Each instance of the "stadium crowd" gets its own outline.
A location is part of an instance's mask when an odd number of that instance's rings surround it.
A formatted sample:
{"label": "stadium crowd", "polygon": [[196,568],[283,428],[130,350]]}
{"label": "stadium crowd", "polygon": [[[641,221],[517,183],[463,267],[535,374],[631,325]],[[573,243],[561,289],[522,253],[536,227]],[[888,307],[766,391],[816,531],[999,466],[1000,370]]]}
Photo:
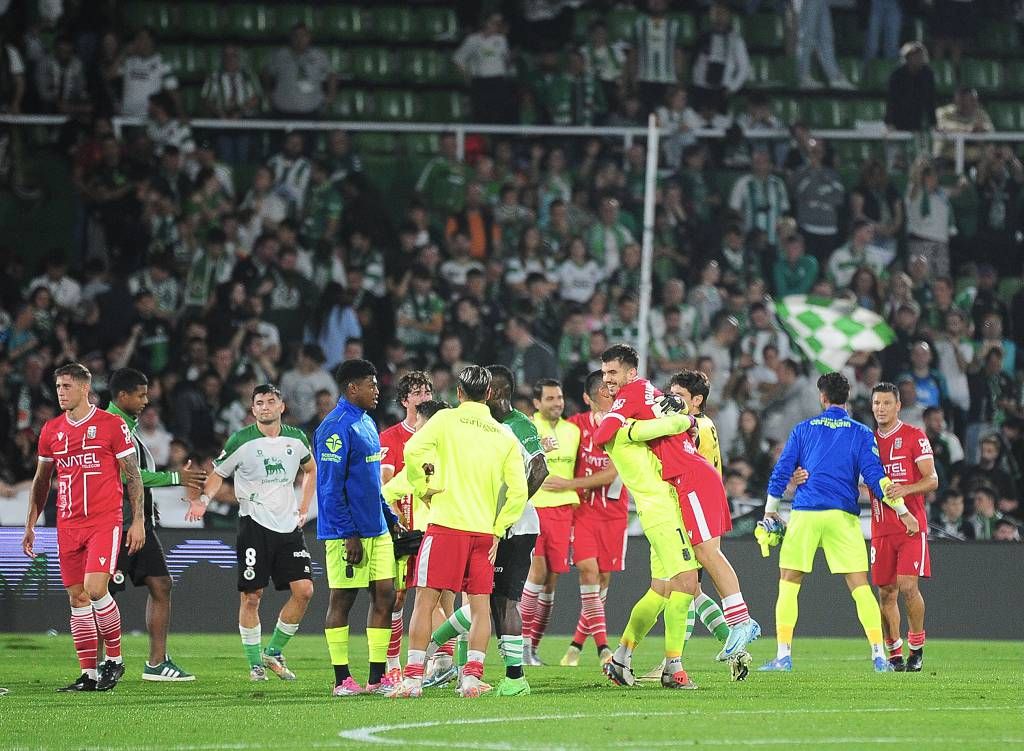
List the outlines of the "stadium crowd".
{"label": "stadium crowd", "polygon": [[[522,387],[513,406],[533,414],[532,384],[545,377],[563,381],[571,413],[581,408],[582,383],[608,344],[649,338],[654,382],[693,366],[712,378],[708,410],[719,430],[727,490],[736,515],[761,506],[770,470],[793,425],[819,411],[812,369],[776,319],[772,301],[793,293],[842,298],[884,316],[897,336],[881,353],[853,355],[847,367],[854,415],[871,425],[870,390],[881,379],[899,384],[905,421],[927,428],[941,481],[931,509],[936,537],[1019,541],[1024,450],[1024,289],[1020,288],[1024,167],[1010,146],[990,144],[968,149],[968,174],[955,179],[946,143],[916,154],[886,153],[865,162],[851,190],[840,180],[841,159],[803,123],[792,122],[790,142],[762,142],[743,135],[752,127],[779,127],[770,99],[751,93],[734,119],[723,114],[744,83],[746,52],[725,4],[712,3],[709,25],[734,41],[725,59],[713,30],[701,38],[692,60],[660,75],[645,70],[643,50],[608,47],[598,21],[586,45],[564,51],[565,32],[552,22],[530,50],[511,47],[499,15],[491,15],[454,53],[482,119],[563,124],[636,124],[651,110],[672,133],[663,141],[654,234],[654,301],[649,332],[639,332],[638,315],[645,153],[641,142],[628,147],[602,139],[467,137],[462,159],[453,133],[442,133],[407,202],[398,207],[376,184],[349,133],[261,135],[194,131],[181,112],[176,83],[149,29],[123,39],[106,30],[92,60],[78,58],[74,31],[57,35],[53,51],[8,47],[0,82],[5,110],[74,113],[53,146],[66,155],[77,197],[75,233],[66,246],[35,255],[0,243],[0,442],[0,493],[11,495],[33,474],[38,430],[57,410],[51,375],[57,364],[78,359],[90,368],[100,400],[106,374],[129,365],[150,375],[150,402],[139,428],[160,467],[179,468],[190,459],[207,465],[227,435],[251,421],[250,394],[257,383],[278,382],[289,408],[284,420],[312,432],[338,400],[332,370],[343,360],[364,357],[377,364],[383,394],[375,417],[382,428],[403,418],[392,388],[412,368],[428,370],[437,396],[454,402],[454,375],[465,363],[507,364]],[[223,68],[204,85],[204,106],[221,118],[244,118],[264,111],[287,118],[312,118],[342,86],[306,27],[298,26],[262,72],[245,67],[238,47],[225,46]],[[890,100],[886,121],[901,129],[991,130],[974,90],[962,87],[948,106],[924,88]],[[925,47],[908,44],[894,86],[929,69]],[[147,126],[115,135],[109,117],[116,113],[147,116]],[[534,88],[514,85],[512,59],[535,62]],[[815,48],[833,89],[849,85],[825,50]],[[725,139],[699,140],[689,132],[705,125],[730,128]],[[295,78],[300,57],[317,71],[313,83]],[[233,509],[223,506],[207,523],[229,525]],[[657,20],[666,3],[653,0],[642,18]],[[738,177],[726,191],[717,177],[726,168]],[[890,170],[906,169],[905,190]],[[803,87],[822,86],[805,73]]]}

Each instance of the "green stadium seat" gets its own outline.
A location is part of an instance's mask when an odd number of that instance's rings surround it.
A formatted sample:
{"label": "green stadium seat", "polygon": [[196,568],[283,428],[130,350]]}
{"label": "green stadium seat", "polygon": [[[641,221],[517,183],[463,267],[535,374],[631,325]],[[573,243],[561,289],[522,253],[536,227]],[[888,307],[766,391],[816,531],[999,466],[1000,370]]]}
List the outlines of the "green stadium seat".
{"label": "green stadium seat", "polygon": [[416,92],[405,90],[384,90],[375,93],[375,99],[374,116],[378,119],[385,121],[401,121],[405,122],[417,120],[422,110]]}
{"label": "green stadium seat", "polygon": [[286,32],[279,33],[274,25],[272,12],[265,6],[257,4],[231,5],[228,12],[228,32],[231,36],[245,40],[260,40],[272,37],[284,36]]}
{"label": "green stadium seat", "polygon": [[980,92],[996,92],[1003,88],[1002,67],[998,61],[990,60],[964,59],[962,63],[962,69],[963,83],[975,88]]}
{"label": "green stadium seat", "polygon": [[774,79],[772,66],[773,58],[762,55],[750,55],[751,72],[751,76],[746,85],[751,88],[774,88],[780,83]]}
{"label": "green stadium seat", "polygon": [[358,150],[370,154],[394,154],[398,140],[396,135],[391,133],[373,132],[356,133],[355,140],[355,144]]}
{"label": "green stadium seat", "polygon": [[1024,103],[1016,102],[993,102],[985,106],[997,131],[1014,131],[1024,129]]}
{"label": "green stadium seat", "polygon": [[449,42],[457,41],[460,36],[460,31],[457,16],[452,8],[440,7],[426,7],[417,10],[415,14],[415,40],[420,41]]}
{"label": "green stadium seat", "polygon": [[333,117],[342,120],[357,120],[370,118],[372,109],[369,96],[364,90],[344,88],[339,90],[338,94],[330,107],[330,112]]}
{"label": "green stadium seat", "polygon": [[788,125],[792,124],[797,121],[805,119],[802,102],[798,99],[794,97],[782,96],[782,97],[772,97],[772,103],[775,113],[782,123]]}
{"label": "green stadium seat", "polygon": [[458,122],[465,121],[470,112],[468,97],[458,92],[450,91],[427,94],[423,114],[427,121],[436,122]]}
{"label": "green stadium seat", "polygon": [[852,125],[858,121],[873,122],[881,121],[885,118],[886,101],[879,99],[872,99],[870,100],[859,100],[852,102],[851,108],[852,120]]}
{"label": "green stadium seat", "polygon": [[270,28],[283,36],[294,26],[299,23],[303,23],[314,32],[318,30],[319,22],[318,15],[313,6],[295,5],[277,5],[273,10],[270,20]]}
{"label": "green stadium seat", "polygon": [[201,88],[197,86],[188,86],[180,89],[182,104],[186,113],[191,116],[195,116],[201,114],[202,105],[201,102]]}
{"label": "green stadium seat", "polygon": [[180,28],[182,32],[188,36],[204,39],[216,39],[223,36],[226,32],[226,19],[220,7],[216,3],[205,2],[201,3],[190,3],[186,8],[182,8]]}
{"label": "green stadium seat", "polygon": [[401,136],[403,146],[406,151],[411,154],[427,156],[433,156],[438,152],[440,139],[438,134],[434,133],[408,133]]}
{"label": "green stadium seat", "polygon": [[[266,45],[245,45],[243,52],[246,62],[253,73],[259,75],[270,61],[270,59],[279,47]],[[219,65],[219,54],[214,64]]]}
{"label": "green stadium seat", "polygon": [[806,108],[808,122],[812,128],[835,129],[847,127],[850,121],[850,107],[848,103],[842,100],[825,98],[827,99],[814,99],[809,102]]}
{"label": "green stadium seat", "polygon": [[173,34],[177,31],[178,23],[178,17],[173,4],[165,2],[138,2],[125,4],[124,11],[125,20],[132,31],[148,26],[161,35]]}
{"label": "green stadium seat", "polygon": [[976,42],[979,53],[1000,56],[1021,56],[1021,41],[1016,24],[996,21],[990,21],[985,23],[976,38]]}
{"label": "green stadium seat", "polygon": [[954,92],[956,85],[956,72],[952,63],[949,59],[948,60],[934,61],[930,64],[935,76],[936,92],[943,97],[948,97]]}
{"label": "green stadium seat", "polygon": [[341,41],[351,41],[365,39],[368,35],[368,27],[362,10],[358,7],[346,6],[327,7],[323,12],[318,32],[322,31],[324,38]]}
{"label": "green stadium seat", "polygon": [[868,62],[864,74],[862,89],[874,92],[887,92],[889,79],[893,71],[898,65],[895,61],[874,59]]}
{"label": "green stadium seat", "polygon": [[779,14],[765,13],[757,13],[752,16],[743,18],[742,23],[743,35],[747,45],[752,49],[771,50],[780,50],[784,47],[785,39],[785,32],[783,19]]}
{"label": "green stadium seat", "polygon": [[375,7],[370,13],[371,25],[373,36],[382,41],[392,42],[397,41],[407,41],[415,36],[416,21],[412,9],[405,7]]}
{"label": "green stadium seat", "polygon": [[384,83],[395,80],[398,76],[399,70],[395,56],[388,48],[352,48],[353,74],[356,79],[373,83]]}
{"label": "green stadium seat", "polygon": [[411,83],[424,84],[458,84],[461,80],[461,76],[451,61],[449,56],[435,49],[409,49],[402,51],[400,59],[401,75],[403,80]]}
{"label": "green stadium seat", "polygon": [[328,57],[331,70],[343,80],[352,80],[354,77],[354,68],[352,48],[332,47],[324,48]]}
{"label": "green stadium seat", "polygon": [[841,140],[837,139],[830,143],[841,166],[859,169],[865,161],[879,156],[880,152],[876,143],[869,141]]}
{"label": "green stadium seat", "polygon": [[1010,61],[1004,67],[1005,79],[1007,88],[1012,91],[1019,91],[1024,90],[1024,62],[1018,61]]}
{"label": "green stadium seat", "polygon": [[858,90],[863,88],[864,84],[864,66],[861,59],[852,57],[843,57],[838,60],[841,71],[847,78]]}
{"label": "green stadium seat", "polygon": [[635,10],[625,9],[618,9],[610,12],[606,18],[609,36],[610,41],[631,41],[633,36],[633,24],[638,14]]}
{"label": "green stadium seat", "polygon": [[166,62],[170,65],[179,79],[184,80],[202,79],[210,69],[210,62],[209,58],[210,48],[199,46],[168,45],[163,47],[161,53]]}
{"label": "green stadium seat", "polygon": [[866,35],[859,19],[856,14],[837,10],[832,13],[836,50],[840,55],[862,55],[866,44]]}

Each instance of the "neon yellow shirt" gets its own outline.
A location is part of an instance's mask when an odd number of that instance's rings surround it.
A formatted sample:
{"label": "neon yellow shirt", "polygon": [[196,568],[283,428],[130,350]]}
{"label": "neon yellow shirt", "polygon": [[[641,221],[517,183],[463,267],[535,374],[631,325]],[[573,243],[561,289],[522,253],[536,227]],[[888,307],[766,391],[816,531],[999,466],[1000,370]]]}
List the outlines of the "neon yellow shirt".
{"label": "neon yellow shirt", "polygon": [[678,499],[669,483],[662,479],[662,463],[643,441],[631,442],[627,436],[628,424],[618,430],[613,439],[607,442],[604,447],[623,483],[633,498],[636,509],[642,525],[645,529],[664,523],[679,523],[680,511]]}
{"label": "neon yellow shirt", "polygon": [[723,470],[717,430],[711,418],[702,413],[696,415],[698,431],[697,439],[695,443],[699,453],[721,474]]}
{"label": "neon yellow shirt", "polygon": [[[413,529],[425,531],[430,510],[414,492],[413,488],[408,479],[405,467],[401,471],[393,476],[382,488],[382,492],[389,505],[395,507],[401,499],[407,496],[412,496],[412,507]],[[443,485],[443,481],[435,477],[433,481],[439,485]]]}
{"label": "neon yellow shirt", "polygon": [[[558,449],[544,454],[550,474],[570,481],[575,475],[575,467],[581,435],[579,428],[566,420],[560,418],[554,429],[537,411],[532,418],[542,440],[547,437],[555,437],[558,443]],[[579,504],[579,494],[574,490],[551,491],[542,488],[530,499],[535,508],[555,507]]]}
{"label": "neon yellow shirt", "polygon": [[[422,498],[428,487],[429,478],[424,474],[422,464],[427,463],[434,465],[436,476],[443,479],[442,491],[431,498],[427,523],[463,531],[501,536],[522,514],[527,498],[527,480],[518,442],[513,435],[493,419],[486,405],[478,402],[463,402],[458,408],[439,411],[405,445],[405,470],[415,498]],[[507,485],[507,492],[502,494],[502,486]]]}

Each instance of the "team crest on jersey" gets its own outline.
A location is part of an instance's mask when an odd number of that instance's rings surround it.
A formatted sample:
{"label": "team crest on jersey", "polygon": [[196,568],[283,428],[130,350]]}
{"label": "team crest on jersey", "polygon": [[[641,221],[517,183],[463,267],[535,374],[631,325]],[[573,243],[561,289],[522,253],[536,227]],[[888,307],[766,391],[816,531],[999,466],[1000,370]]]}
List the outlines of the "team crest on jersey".
{"label": "team crest on jersey", "polygon": [[87,439],[95,439],[97,432],[95,426],[89,426],[87,429]]}
{"label": "team crest on jersey", "polygon": [[900,437],[896,437],[893,444],[893,449],[898,450],[902,448],[902,438]]}

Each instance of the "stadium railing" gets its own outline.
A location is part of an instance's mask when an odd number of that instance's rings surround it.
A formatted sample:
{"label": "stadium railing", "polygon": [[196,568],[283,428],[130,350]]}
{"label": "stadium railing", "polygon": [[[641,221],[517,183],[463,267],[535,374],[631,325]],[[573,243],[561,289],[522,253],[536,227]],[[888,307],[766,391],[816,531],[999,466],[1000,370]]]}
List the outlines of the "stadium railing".
{"label": "stadium railing", "polygon": [[[193,128],[215,130],[250,130],[255,131],[280,130],[328,131],[340,128],[351,132],[424,133],[452,132],[456,136],[458,156],[463,157],[466,134],[485,134],[519,136],[570,136],[620,138],[627,149],[637,139],[646,138],[646,127],[539,126],[510,124],[492,125],[465,123],[411,123],[352,121],[252,119],[243,121],[197,118],[188,121]],[[869,127],[850,129],[812,129],[813,135],[830,140],[871,141],[894,144],[912,142],[917,135],[911,132],[889,131],[876,122]],[[955,174],[964,174],[966,145],[975,142],[1024,142],[1024,131],[1007,131],[991,133],[949,133],[934,131],[931,135],[933,139],[951,141],[955,146]],[[0,114],[0,123],[22,126],[60,126],[69,119],[62,115],[20,115]],[[749,140],[786,140],[792,136],[787,129],[757,129],[743,132]],[[116,135],[120,137],[123,128],[145,126],[144,118],[114,117],[112,123]],[[727,134],[723,127],[689,131],[696,138],[722,138]],[[673,131],[663,130],[662,135],[671,135]]]}

